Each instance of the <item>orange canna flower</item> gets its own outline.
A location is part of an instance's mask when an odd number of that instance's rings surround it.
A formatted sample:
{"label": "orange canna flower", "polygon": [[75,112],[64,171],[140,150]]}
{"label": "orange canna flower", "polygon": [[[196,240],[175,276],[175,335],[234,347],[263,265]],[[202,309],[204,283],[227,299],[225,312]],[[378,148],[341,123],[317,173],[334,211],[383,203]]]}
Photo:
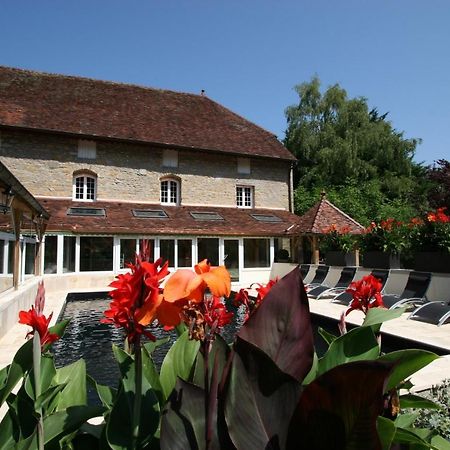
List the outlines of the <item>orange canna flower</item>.
{"label": "orange canna flower", "polygon": [[164,289],[164,301],[172,303],[184,300],[190,300],[195,302],[199,302],[203,301],[204,293],[207,288],[211,291],[212,295],[218,297],[229,297],[231,290],[231,279],[229,274],[224,266],[212,267],[206,259],[195,266],[195,272],[188,269],[181,269],[175,272],[168,280]]}

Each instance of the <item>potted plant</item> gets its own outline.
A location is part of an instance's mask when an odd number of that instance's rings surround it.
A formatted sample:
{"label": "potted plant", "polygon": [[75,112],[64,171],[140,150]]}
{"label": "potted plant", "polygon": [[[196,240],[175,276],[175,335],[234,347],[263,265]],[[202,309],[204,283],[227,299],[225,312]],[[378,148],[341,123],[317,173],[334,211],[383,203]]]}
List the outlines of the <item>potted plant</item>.
{"label": "potted plant", "polygon": [[434,211],[429,212],[422,217],[411,219],[409,226],[410,231],[411,249],[414,254],[414,269],[419,270],[424,270],[432,272],[450,272],[450,216],[445,212],[446,208],[442,207]]}
{"label": "potted plant", "polygon": [[323,230],[324,235],[321,241],[321,249],[325,254],[325,261],[327,265],[344,266],[356,266],[356,254],[355,250],[357,245],[357,237],[355,234],[351,234],[349,227],[343,226],[345,227],[338,228],[336,224],[332,224],[331,226]]}
{"label": "potted plant", "polygon": [[363,253],[362,262],[364,267],[383,268],[387,269],[392,268],[400,268],[400,254],[408,248],[409,244],[405,231],[405,225],[392,218],[389,218],[377,223],[373,221],[361,236],[360,243],[360,247]]}

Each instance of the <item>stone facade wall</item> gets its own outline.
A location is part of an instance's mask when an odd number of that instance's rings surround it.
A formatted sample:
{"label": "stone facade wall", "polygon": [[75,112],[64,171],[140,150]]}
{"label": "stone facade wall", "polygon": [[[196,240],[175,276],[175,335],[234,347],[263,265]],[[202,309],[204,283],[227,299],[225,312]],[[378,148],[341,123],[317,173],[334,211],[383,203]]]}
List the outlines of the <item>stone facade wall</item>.
{"label": "stone facade wall", "polygon": [[251,159],[251,174],[243,175],[237,173],[237,160],[236,156],[193,151],[179,151],[177,168],[162,167],[162,150],[150,146],[119,142],[97,140],[97,156],[95,160],[83,159],[78,158],[78,139],[59,135],[29,132],[18,130],[2,130],[0,136],[0,159],[34,196],[43,196],[72,198],[72,188],[73,172],[82,169],[90,170],[97,174],[97,199],[159,203],[159,181],[161,176],[173,174],[181,178],[181,204],[190,205],[235,206],[236,185],[254,186],[256,208],[289,208],[289,162],[259,159]]}

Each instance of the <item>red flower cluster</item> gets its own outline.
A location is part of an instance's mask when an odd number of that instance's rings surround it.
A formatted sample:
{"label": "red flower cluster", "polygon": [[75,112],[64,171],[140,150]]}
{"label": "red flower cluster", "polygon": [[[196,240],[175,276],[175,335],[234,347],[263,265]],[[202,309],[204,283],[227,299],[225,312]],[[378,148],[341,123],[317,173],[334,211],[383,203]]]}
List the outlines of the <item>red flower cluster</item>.
{"label": "red flower cluster", "polygon": [[143,334],[155,341],[155,337],[144,328],[156,319],[163,315],[165,304],[159,287],[164,277],[169,274],[167,261],[163,266],[161,258],[154,263],[143,261],[138,255],[136,258],[136,264],[129,264],[130,272],[125,274],[118,275],[116,280],[109,285],[115,289],[109,294],[113,300],[110,304],[110,309],[104,312],[106,318],[101,320],[102,323],[114,323],[116,327],[120,327],[124,329],[130,343],[134,343],[138,337]]}
{"label": "red flower cluster", "polygon": [[253,283],[250,287],[251,290],[255,284],[256,285],[255,289],[258,294],[254,297],[249,296],[249,293],[247,289],[242,289],[235,295],[234,302],[235,306],[244,305],[245,312],[244,313],[244,322],[246,322],[254,311],[259,307],[262,302],[264,298],[269,292],[273,286],[278,282],[278,278],[269,281],[267,284]]}
{"label": "red flower cluster", "polygon": [[43,282],[39,283],[34,306],[32,305],[30,311],[19,311],[19,323],[31,326],[32,330],[27,333],[26,337],[33,336],[36,331],[39,334],[41,346],[41,350],[45,345],[50,344],[59,339],[59,335],[49,332],[48,327],[52,317],[52,312],[47,319],[43,313],[45,301],[45,292]]}
{"label": "red flower cluster", "polygon": [[445,223],[449,223],[450,221],[450,216],[449,216],[445,213],[446,207],[441,207],[436,210],[436,212],[429,212],[427,215],[427,220],[430,222]]}
{"label": "red flower cluster", "polygon": [[[136,256],[136,264],[129,264],[130,273],[118,275],[117,279],[109,285],[116,289],[109,293],[113,300],[110,305],[110,309],[104,312],[106,319],[102,319],[102,323],[112,323],[125,330],[129,342],[133,344],[140,335],[144,335],[153,340],[156,338],[144,328],[156,320],[166,329],[170,329],[184,321],[189,325],[190,329],[202,329],[196,331],[195,338],[203,339],[205,335],[205,324],[217,329],[223,326],[231,320],[232,314],[227,312],[225,306],[221,301],[219,297],[230,295],[231,283],[229,274],[223,266],[213,267],[205,260],[195,266],[195,271],[180,269],[169,278],[163,291],[160,287],[162,280],[169,274],[167,261],[163,266],[161,258],[154,263],[143,261],[141,256]],[[205,294],[208,289],[212,295],[212,300],[208,301],[209,296]]]}
{"label": "red flower cluster", "polygon": [[379,307],[384,307],[381,294],[382,284],[381,280],[378,279],[371,275],[368,275],[357,281],[351,283],[349,287],[346,291],[352,295],[353,299],[344,315],[348,315],[353,310],[361,310],[365,315],[370,308]]}

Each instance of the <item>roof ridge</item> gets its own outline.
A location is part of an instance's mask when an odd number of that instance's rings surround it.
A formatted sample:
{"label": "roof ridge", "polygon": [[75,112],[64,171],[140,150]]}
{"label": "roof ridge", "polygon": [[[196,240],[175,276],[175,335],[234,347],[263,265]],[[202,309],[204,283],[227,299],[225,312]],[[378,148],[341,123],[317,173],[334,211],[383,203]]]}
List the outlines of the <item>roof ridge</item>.
{"label": "roof ridge", "polygon": [[170,89],[160,88],[156,88],[151,86],[110,80],[106,80],[80,75],[64,74],[37,70],[6,66],[0,64],[0,70],[4,69],[19,72],[26,74],[33,74],[41,76],[74,80],[81,80],[93,82],[100,84],[103,84],[116,86],[133,87],[145,90],[171,93],[181,95],[192,96],[200,99],[209,98],[204,95]]}

